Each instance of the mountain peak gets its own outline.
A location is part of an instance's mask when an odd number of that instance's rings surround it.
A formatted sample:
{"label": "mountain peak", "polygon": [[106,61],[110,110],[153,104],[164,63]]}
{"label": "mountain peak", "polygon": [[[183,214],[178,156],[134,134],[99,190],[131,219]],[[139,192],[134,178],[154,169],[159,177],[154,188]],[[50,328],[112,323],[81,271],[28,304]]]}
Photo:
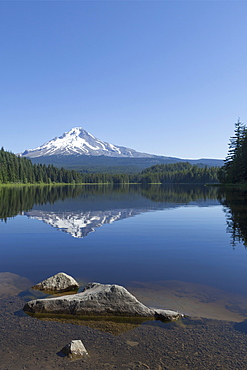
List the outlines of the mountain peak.
{"label": "mountain peak", "polygon": [[75,127],[71,129],[67,132],[66,132],[61,136],[69,135],[73,135],[78,136],[82,134],[89,134],[88,132],[81,127]]}
{"label": "mountain peak", "polygon": [[103,141],[98,139],[89,133],[81,127],[74,127],[60,137],[56,137],[48,142],[34,149],[30,149],[23,152],[21,155],[31,158],[39,157],[43,156],[62,155],[76,155],[99,156],[103,155],[110,157],[154,157],[149,154],[136,152],[135,150],[124,147],[117,146]]}

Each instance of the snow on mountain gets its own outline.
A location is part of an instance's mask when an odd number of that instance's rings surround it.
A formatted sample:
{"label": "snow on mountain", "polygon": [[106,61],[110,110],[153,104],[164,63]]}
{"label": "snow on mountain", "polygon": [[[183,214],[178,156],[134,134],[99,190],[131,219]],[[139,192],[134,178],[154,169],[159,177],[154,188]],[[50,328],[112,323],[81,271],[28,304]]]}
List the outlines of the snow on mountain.
{"label": "snow on mountain", "polygon": [[44,156],[61,155],[82,155],[101,156],[101,155],[113,157],[153,157],[153,155],[148,154],[144,153],[140,153],[132,149],[127,148],[114,145],[100,140],[95,137],[82,128],[80,127],[75,127],[61,136],[53,139],[39,147],[32,149],[27,150],[22,153],[21,152],[21,156],[32,158]]}

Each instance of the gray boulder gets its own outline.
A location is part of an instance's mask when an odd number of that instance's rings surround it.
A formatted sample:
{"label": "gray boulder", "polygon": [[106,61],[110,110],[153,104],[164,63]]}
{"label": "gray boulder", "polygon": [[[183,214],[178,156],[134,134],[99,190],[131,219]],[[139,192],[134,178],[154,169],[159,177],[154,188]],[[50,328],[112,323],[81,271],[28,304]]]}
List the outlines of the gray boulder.
{"label": "gray boulder", "polygon": [[65,314],[70,315],[93,316],[114,316],[137,317],[145,317],[158,319],[164,321],[173,321],[185,316],[177,311],[149,308],[140,302],[130,293],[123,287],[118,285],[107,285],[96,283],[90,283],[84,288],[83,292],[71,295],[66,295],[58,297],[32,300],[25,304],[23,311],[31,313]]}
{"label": "gray boulder", "polygon": [[105,285],[97,283],[90,283],[85,288],[83,292],[71,295],[67,295],[58,297],[33,300],[25,304],[24,311],[32,313],[49,313],[58,314],[81,315],[121,316],[136,317],[153,317],[155,312],[141,303],[130,293],[123,286],[113,285]]}
{"label": "gray boulder", "polygon": [[86,356],[88,356],[88,353],[86,349],[81,340],[73,340],[65,346],[61,351],[63,353],[67,356],[71,358],[80,358]]}
{"label": "gray boulder", "polygon": [[68,291],[75,290],[79,288],[79,285],[76,280],[72,277],[66,274],[66,273],[61,272],[33,286],[32,288],[35,289],[43,291],[54,292],[63,292]]}

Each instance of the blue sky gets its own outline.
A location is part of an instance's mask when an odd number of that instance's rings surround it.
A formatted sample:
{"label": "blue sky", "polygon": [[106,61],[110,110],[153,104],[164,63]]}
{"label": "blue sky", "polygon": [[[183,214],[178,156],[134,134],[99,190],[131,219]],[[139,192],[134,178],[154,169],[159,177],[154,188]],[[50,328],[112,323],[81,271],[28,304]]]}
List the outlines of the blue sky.
{"label": "blue sky", "polygon": [[0,98],[1,146],[15,153],[36,147],[74,127],[80,126],[102,140],[118,145],[126,146],[142,152],[185,158],[224,158],[227,154],[229,138],[233,134],[234,124],[239,116],[242,122],[247,123],[246,87],[247,83],[247,22],[247,2],[243,1],[50,1],[19,1],[0,1],[0,51],[1,69]]}

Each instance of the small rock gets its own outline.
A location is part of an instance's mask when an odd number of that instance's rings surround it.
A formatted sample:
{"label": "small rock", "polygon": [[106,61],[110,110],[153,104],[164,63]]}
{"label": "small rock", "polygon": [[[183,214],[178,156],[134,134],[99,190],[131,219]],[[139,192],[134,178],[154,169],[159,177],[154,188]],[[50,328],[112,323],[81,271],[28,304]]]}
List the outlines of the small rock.
{"label": "small rock", "polygon": [[84,356],[88,356],[88,353],[86,349],[81,340],[73,340],[65,346],[61,351],[62,352],[67,356],[71,358],[79,358]]}
{"label": "small rock", "polygon": [[66,273],[61,272],[57,274],[33,286],[32,288],[35,289],[43,291],[54,292],[63,292],[68,291],[75,290],[79,288],[79,285],[76,280],[72,277],[66,274]]}

